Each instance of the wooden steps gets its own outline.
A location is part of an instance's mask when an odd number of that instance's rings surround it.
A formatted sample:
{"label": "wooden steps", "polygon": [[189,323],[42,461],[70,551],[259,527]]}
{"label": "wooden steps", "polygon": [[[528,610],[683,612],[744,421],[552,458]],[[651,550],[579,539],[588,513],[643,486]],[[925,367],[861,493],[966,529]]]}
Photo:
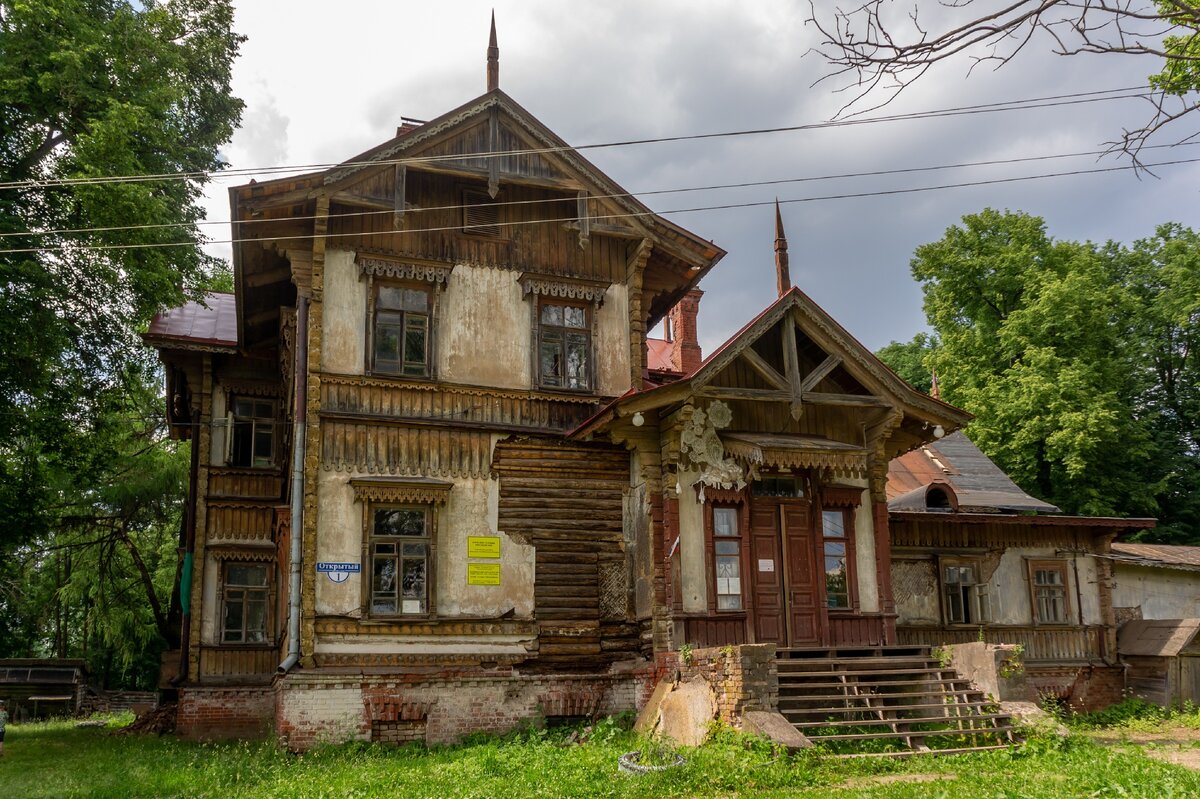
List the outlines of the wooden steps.
{"label": "wooden steps", "polygon": [[[779,650],[776,663],[779,680],[778,711],[811,740],[840,756],[908,756],[914,754],[955,754],[1004,748],[1018,740],[1010,715],[998,712],[996,706],[955,672],[931,657],[927,647],[796,648]],[[868,753],[854,750],[864,742],[894,743],[894,751]]]}

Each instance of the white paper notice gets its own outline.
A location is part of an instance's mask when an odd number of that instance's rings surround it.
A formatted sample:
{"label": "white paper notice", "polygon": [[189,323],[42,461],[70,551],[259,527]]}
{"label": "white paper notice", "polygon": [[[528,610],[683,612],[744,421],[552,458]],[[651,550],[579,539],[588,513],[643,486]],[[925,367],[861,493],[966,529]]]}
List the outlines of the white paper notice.
{"label": "white paper notice", "polygon": [[773,559],[758,559],[758,570],[761,572],[775,572],[775,563]]}

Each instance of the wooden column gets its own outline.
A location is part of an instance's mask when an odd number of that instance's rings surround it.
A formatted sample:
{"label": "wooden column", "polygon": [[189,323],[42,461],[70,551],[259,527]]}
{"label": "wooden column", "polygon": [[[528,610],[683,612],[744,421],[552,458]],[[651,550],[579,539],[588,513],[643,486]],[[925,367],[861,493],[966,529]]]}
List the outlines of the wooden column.
{"label": "wooden column", "polygon": [[631,387],[640,391],[646,368],[646,316],[643,307],[643,282],[644,270],[653,248],[653,243],[648,239],[643,239],[632,252],[627,265],[626,283],[628,292],[629,314],[630,370]]}

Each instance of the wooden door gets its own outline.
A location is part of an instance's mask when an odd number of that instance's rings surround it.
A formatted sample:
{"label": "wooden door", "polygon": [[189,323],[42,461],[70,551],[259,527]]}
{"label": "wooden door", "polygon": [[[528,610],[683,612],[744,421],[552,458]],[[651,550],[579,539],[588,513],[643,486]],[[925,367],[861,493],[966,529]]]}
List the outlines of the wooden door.
{"label": "wooden door", "polygon": [[818,591],[817,568],[809,506],[804,502],[784,501],[780,504],[780,514],[783,530],[785,562],[784,581],[790,625],[790,644],[794,646],[817,645],[822,643],[824,624],[823,593]]}
{"label": "wooden door", "polygon": [[787,645],[786,614],[782,584],[783,567],[782,542],[779,526],[779,506],[777,502],[765,501],[755,498],[750,506],[751,582],[753,594],[753,629],[756,642]]}

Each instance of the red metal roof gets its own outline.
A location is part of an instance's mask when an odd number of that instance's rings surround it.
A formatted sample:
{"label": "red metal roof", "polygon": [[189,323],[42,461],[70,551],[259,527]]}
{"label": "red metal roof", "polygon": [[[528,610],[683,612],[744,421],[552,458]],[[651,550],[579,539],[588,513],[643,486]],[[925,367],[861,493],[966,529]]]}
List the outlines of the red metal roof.
{"label": "red metal roof", "polygon": [[182,306],[162,312],[153,319],[144,337],[150,343],[162,348],[169,349],[173,343],[192,349],[236,350],[238,344],[237,335],[236,302],[233,294],[213,292],[208,294],[200,301],[189,301]]}
{"label": "red metal roof", "polygon": [[668,372],[680,374],[679,370],[674,367],[671,360],[672,342],[662,339],[648,337],[646,341],[647,353],[647,366],[650,371]]}

